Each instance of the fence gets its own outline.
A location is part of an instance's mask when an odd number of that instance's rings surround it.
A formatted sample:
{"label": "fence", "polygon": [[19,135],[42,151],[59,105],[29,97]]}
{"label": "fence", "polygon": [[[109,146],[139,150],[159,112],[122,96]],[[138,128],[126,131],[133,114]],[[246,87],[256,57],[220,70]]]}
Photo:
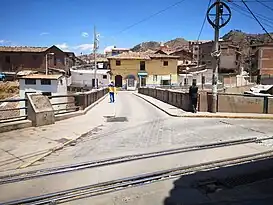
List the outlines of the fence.
{"label": "fence", "polygon": [[[8,122],[13,121],[23,120],[27,119],[27,113],[26,115],[27,107],[27,99],[6,99],[4,100],[0,100],[0,123],[4,122]],[[24,110],[25,111],[23,115],[19,113],[21,113],[20,110]]]}
{"label": "fence", "polygon": [[[217,112],[243,113],[258,113],[273,114],[273,97],[263,96],[250,96],[248,95],[236,94],[218,93],[217,98]],[[139,93],[153,97],[169,104],[173,105],[186,111],[191,111],[190,101],[188,93],[180,91],[149,88],[139,88]],[[202,112],[211,112],[212,92],[200,92],[198,100],[198,110]]]}

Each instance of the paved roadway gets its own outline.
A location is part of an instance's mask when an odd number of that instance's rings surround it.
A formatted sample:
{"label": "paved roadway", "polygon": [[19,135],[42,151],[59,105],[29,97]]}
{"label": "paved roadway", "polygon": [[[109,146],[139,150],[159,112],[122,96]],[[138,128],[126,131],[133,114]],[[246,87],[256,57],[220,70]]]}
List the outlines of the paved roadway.
{"label": "paved roadway", "polygon": [[[35,169],[61,165],[126,155],[174,148],[207,143],[254,137],[264,137],[273,136],[273,130],[272,121],[262,120],[253,120],[197,118],[175,118],[169,116],[135,95],[131,92],[119,92],[116,103],[112,104],[108,103],[108,98],[104,100],[90,111],[88,115],[94,120],[94,118],[104,118],[100,126],[86,135],[73,146],[69,146],[55,153],[36,163],[30,169]],[[125,164],[118,164],[111,167],[104,167],[76,172],[50,177],[41,178],[31,181],[21,182],[0,186],[1,194],[0,201],[8,201],[13,199],[57,191],[118,178],[135,175],[140,173],[157,171],[183,165],[195,164],[204,161],[211,160],[258,152],[270,149],[273,143],[269,141],[261,145],[247,145],[230,148],[220,148],[215,151],[211,150],[194,153],[188,153],[138,161]],[[127,190],[85,200],[71,202],[68,204],[167,204],[163,201],[171,194],[171,190],[176,180],[167,180],[167,181]],[[85,123],[92,123],[92,121],[87,119]],[[120,121],[113,123],[113,119]],[[192,197],[198,197],[198,194]]]}
{"label": "paved roadway", "polygon": [[[119,92],[116,103],[112,104],[108,103],[108,98],[103,101],[92,110],[90,112],[97,116],[100,112],[104,114],[105,121],[101,126],[77,142],[75,146],[70,146],[53,154],[40,162],[36,163],[36,167],[43,166],[69,164],[79,162],[138,153],[154,151],[192,145],[253,137],[262,137],[273,136],[273,130],[272,121],[262,120],[219,119],[191,118],[177,118],[169,116],[133,94],[132,92]],[[108,121],[113,114],[119,122]],[[272,143],[266,142],[270,145]]]}

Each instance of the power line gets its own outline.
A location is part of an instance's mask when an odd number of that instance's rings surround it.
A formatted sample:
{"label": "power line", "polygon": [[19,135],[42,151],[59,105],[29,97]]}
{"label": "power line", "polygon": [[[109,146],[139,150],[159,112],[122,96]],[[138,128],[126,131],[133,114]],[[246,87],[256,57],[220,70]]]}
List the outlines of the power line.
{"label": "power line", "polygon": [[266,33],[271,39],[273,42],[273,38],[268,32],[257,18],[253,13],[246,3],[245,4],[244,0],[242,0],[243,3],[248,10],[255,19]]}
{"label": "power line", "polygon": [[135,23],[128,26],[122,30],[117,33],[118,34],[123,32],[135,26],[148,20],[154,17],[155,16],[160,14],[171,8],[180,4],[186,0],[181,0],[177,2],[157,12],[150,15],[151,16],[146,17],[139,21]]}
{"label": "power line", "polygon": [[[233,7],[233,5],[230,5],[230,6],[232,9],[233,10],[251,19],[252,19],[256,20],[251,16],[249,15],[244,13],[240,10],[236,8]],[[273,26],[272,26],[268,24],[264,23],[264,25],[266,25],[271,28],[273,28]]]}
{"label": "power line", "polygon": [[[235,11],[251,19],[255,19],[254,20],[256,19],[254,18],[250,15],[246,14],[246,13],[250,13],[249,12],[238,5],[233,3],[234,4],[230,4],[230,7]],[[271,28],[273,28],[273,27],[272,23],[270,26],[270,24],[263,22],[263,24]],[[268,22],[271,23],[271,20],[270,22],[268,20],[267,21]],[[266,21],[267,20],[265,20],[263,21]],[[243,13],[244,11],[245,13]],[[234,7],[235,6],[237,7]]]}
{"label": "power line", "polygon": [[[273,24],[273,19],[269,18],[268,17],[256,12],[252,12],[255,14],[257,15],[255,16],[259,16],[259,18],[263,19],[265,21],[270,22],[268,23]],[[249,12],[249,11],[243,7],[233,2],[229,2],[231,3],[235,6],[241,9],[242,10],[247,12],[248,14]]]}
{"label": "power line", "polygon": [[261,1],[260,0],[256,0],[257,2],[264,6],[272,11],[273,11],[273,8],[267,5]]}
{"label": "power line", "polygon": [[[205,15],[200,31],[198,35],[197,42],[199,41],[200,37],[204,27],[206,20],[207,11],[206,10]],[[209,0],[208,7],[207,5],[207,10],[208,10],[211,3],[211,0]]]}

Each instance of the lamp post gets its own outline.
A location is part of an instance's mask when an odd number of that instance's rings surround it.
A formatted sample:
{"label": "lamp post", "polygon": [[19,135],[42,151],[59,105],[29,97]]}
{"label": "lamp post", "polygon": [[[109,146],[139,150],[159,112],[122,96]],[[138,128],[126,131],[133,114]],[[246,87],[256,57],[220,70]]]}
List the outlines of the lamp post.
{"label": "lamp post", "polygon": [[54,53],[47,53],[45,57],[46,57],[46,63],[45,61],[46,67],[45,65],[46,71],[46,75],[48,75],[48,55],[54,55]]}

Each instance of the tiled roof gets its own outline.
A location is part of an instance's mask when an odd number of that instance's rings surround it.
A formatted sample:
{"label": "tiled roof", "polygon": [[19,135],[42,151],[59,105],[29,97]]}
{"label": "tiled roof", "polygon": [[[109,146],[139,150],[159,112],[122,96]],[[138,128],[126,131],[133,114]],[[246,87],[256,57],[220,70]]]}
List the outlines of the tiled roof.
{"label": "tiled roof", "polygon": [[28,47],[26,46],[22,47],[4,46],[0,46],[0,52],[43,52],[47,50],[49,48],[47,47]]}
{"label": "tiled roof", "polygon": [[145,60],[149,60],[155,58],[164,58],[173,59],[177,59],[180,57],[178,56],[173,56],[162,54],[157,54],[142,52],[127,52],[129,53],[124,53],[114,56],[108,57],[108,59],[126,59],[132,59]]}
{"label": "tiled roof", "polygon": [[118,55],[108,57],[108,59],[133,59],[148,60],[150,59],[149,55],[147,53],[135,52],[125,52],[123,53],[122,53]]}

